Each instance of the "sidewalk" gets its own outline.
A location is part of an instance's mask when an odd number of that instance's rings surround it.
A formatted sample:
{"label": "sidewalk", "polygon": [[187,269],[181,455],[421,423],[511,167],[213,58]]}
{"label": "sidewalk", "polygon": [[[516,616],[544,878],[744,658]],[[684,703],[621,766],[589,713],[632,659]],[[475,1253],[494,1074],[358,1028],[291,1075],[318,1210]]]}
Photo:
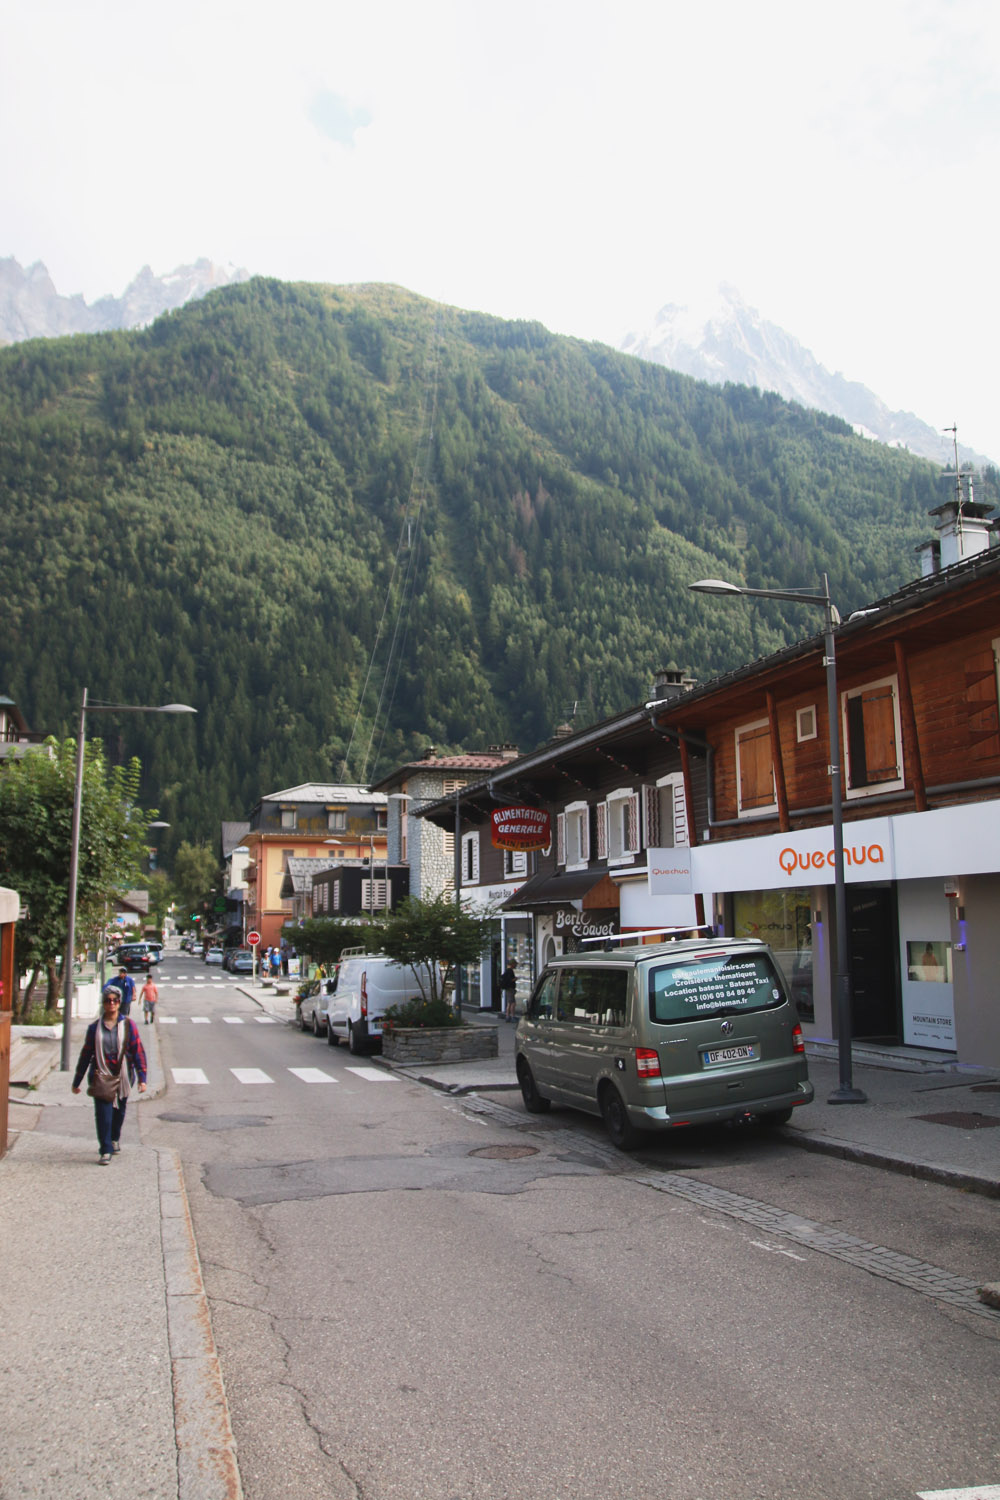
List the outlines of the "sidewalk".
{"label": "sidewalk", "polygon": [[[0,1163],[0,1244],[5,1277],[4,1339],[7,1356],[0,1369],[0,1496],[7,1500],[83,1500],[144,1495],[192,1500],[239,1500],[241,1489],[224,1393],[179,1160],[175,1153],[142,1145],[139,1134],[143,1102],[164,1088],[156,1027],[139,1025],[149,1065],[148,1092],[130,1096],[120,1152],[106,1168],[99,1168],[91,1099],[70,1094],[72,1073],[59,1072],[60,1042],[12,1042],[9,1151]],[[87,1022],[73,1022],[74,1066]]]}
{"label": "sidewalk", "polygon": [[[6,1359],[0,1372],[0,1496],[7,1500],[83,1500],[151,1495],[189,1500],[239,1500],[241,1490],[228,1414],[179,1161],[174,1152],[143,1146],[140,1137],[141,1103],[164,1089],[156,1027],[139,1026],[149,1061],[149,1092],[130,1098],[121,1154],[99,1169],[90,1099],[70,1094],[71,1075],[59,1072],[59,1042],[14,1042],[11,1061],[10,1150],[0,1164],[0,1244],[7,1284],[4,1314]],[[817,1099],[799,1110],[782,1137],[804,1147],[1000,1198],[1000,1075],[959,1073],[932,1056],[878,1054],[856,1047],[853,1076],[869,1102],[835,1107],[825,1102],[838,1080],[836,1059],[809,1058]],[[498,1058],[464,1065],[414,1065],[397,1070],[448,1093],[509,1091],[515,1109],[514,1028],[491,1014],[474,1013],[466,1019],[498,1028]],[[243,993],[280,1020],[296,1019],[291,996],[247,983]],[[74,1063],[87,1023],[74,1022]],[[921,1071],[899,1071],[900,1062],[923,1065]]]}

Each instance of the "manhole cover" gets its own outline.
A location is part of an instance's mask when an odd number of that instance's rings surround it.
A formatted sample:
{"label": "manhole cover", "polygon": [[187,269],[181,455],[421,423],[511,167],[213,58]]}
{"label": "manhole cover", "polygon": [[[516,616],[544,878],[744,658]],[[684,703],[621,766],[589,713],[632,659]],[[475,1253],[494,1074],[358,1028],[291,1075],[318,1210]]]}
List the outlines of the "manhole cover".
{"label": "manhole cover", "polygon": [[469,1152],[469,1156],[498,1160],[511,1160],[530,1156],[538,1153],[538,1148],[522,1145],[494,1145],[474,1149]]}
{"label": "manhole cover", "polygon": [[944,1113],[921,1115],[913,1118],[965,1130],[976,1130],[1000,1127],[1000,1117],[995,1117],[975,1112],[944,1112]]}

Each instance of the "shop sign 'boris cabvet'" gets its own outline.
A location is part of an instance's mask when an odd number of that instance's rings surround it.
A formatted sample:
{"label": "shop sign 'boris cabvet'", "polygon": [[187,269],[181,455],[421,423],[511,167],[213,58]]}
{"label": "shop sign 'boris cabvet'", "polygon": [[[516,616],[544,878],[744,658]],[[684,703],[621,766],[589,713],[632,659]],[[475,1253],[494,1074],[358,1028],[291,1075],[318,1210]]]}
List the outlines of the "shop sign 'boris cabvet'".
{"label": "shop sign 'boris cabvet'", "polygon": [[495,848],[518,851],[538,850],[547,848],[551,842],[551,816],[546,810],[525,806],[514,806],[495,809],[492,814],[492,843]]}

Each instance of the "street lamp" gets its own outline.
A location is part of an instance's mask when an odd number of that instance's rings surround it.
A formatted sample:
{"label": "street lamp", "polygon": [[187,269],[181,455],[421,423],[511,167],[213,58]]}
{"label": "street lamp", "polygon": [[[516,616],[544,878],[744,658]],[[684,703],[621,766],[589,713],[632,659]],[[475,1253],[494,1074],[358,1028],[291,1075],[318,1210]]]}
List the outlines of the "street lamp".
{"label": "street lamp", "polygon": [[84,755],[87,712],[188,713],[198,712],[193,707],[181,704],[146,706],[105,703],[89,703],[88,690],[84,688],[81,705],[77,743],[76,771],[71,832],[67,941],[64,962],[64,992],[63,1033],[61,1049],[61,1071],[69,1071],[71,1066],[71,1029],[78,867],[83,785]]}
{"label": "street lamp", "polygon": [[836,967],[835,984],[838,1031],[839,1084],[827,1101],[832,1104],[866,1102],[866,1095],[853,1085],[851,1035],[851,986],[848,957],[845,869],[843,834],[843,775],[841,758],[834,630],[841,618],[831,601],[827,573],[822,573],[822,590],[751,588],[716,579],[705,579],[689,584],[691,591],[726,596],[745,596],[811,604],[824,610],[824,658],[828,702],[829,746],[833,829],[836,944]]}

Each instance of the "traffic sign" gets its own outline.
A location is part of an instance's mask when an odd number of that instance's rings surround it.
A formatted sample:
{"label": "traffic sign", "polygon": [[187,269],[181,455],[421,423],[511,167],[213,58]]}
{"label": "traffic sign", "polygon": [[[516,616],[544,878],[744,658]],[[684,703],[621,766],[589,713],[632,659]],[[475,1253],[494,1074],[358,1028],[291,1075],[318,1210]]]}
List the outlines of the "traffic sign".
{"label": "traffic sign", "polygon": [[261,940],[259,932],[252,931],[247,934],[247,941],[249,945],[255,947],[259,945]]}

